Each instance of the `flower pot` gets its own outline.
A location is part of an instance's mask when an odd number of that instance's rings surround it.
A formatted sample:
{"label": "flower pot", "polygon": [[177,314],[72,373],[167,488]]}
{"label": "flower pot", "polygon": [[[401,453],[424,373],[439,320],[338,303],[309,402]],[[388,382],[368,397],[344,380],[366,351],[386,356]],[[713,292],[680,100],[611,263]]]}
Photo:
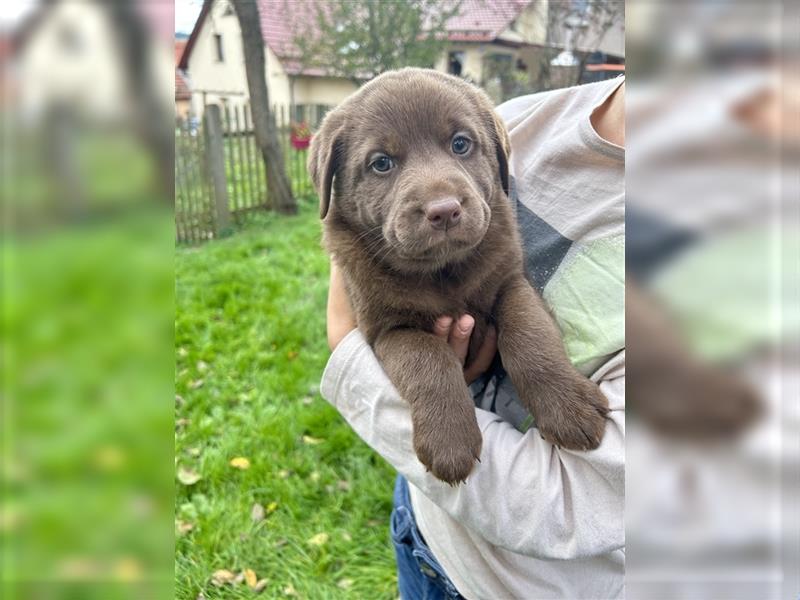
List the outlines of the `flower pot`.
{"label": "flower pot", "polygon": [[308,148],[310,143],[311,137],[299,137],[291,136],[291,143],[292,147],[298,150],[304,150]]}

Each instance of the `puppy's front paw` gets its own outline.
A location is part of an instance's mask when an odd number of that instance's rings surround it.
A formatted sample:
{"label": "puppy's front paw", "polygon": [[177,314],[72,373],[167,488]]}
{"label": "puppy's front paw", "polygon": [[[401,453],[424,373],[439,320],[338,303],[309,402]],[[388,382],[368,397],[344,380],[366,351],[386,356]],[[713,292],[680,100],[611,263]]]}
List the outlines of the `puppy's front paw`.
{"label": "puppy's front paw", "polygon": [[536,403],[536,425],[542,437],[547,441],[559,447],[574,450],[592,450],[599,446],[603,436],[608,408],[608,401],[595,384],[577,375],[572,382],[558,389],[540,390],[541,396]]}
{"label": "puppy's front paw", "polygon": [[465,481],[472,470],[476,460],[479,460],[482,444],[482,437],[476,421],[473,416],[473,420],[462,423],[458,426],[454,423],[449,423],[445,426],[439,427],[414,424],[414,446],[416,454],[422,464],[439,479],[449,484],[454,485]]}
{"label": "puppy's front paw", "polygon": [[749,384],[735,374],[704,364],[692,364],[673,368],[670,372],[656,378],[633,378],[629,387],[630,405],[635,407],[638,415],[656,431],[670,438],[688,440],[718,440],[736,437],[745,431],[764,414],[766,408],[763,400]]}

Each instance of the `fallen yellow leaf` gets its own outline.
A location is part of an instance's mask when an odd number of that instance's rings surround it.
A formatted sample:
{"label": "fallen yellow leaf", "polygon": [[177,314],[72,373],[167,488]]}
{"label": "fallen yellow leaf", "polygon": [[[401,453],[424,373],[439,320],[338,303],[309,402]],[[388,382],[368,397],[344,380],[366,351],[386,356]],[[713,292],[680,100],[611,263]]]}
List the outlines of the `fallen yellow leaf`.
{"label": "fallen yellow leaf", "polygon": [[116,578],[122,581],[129,582],[135,581],[141,578],[142,572],[141,566],[137,560],[131,557],[124,557],[117,561],[114,566],[114,574]]}
{"label": "fallen yellow leaf", "polygon": [[251,520],[256,523],[260,522],[260,521],[264,520],[265,516],[265,508],[259,503],[254,503],[251,509]]}
{"label": "fallen yellow leaf", "polygon": [[354,583],[352,579],[346,578],[342,578],[344,579],[339,580],[337,584],[337,586],[341,589],[349,589],[353,584]]}
{"label": "fallen yellow leaf", "polygon": [[256,593],[261,593],[266,587],[269,581],[265,578],[258,580],[258,581],[253,589]]}
{"label": "fallen yellow leaf", "polygon": [[303,443],[304,443],[308,445],[317,445],[323,442],[324,440],[319,438],[315,438],[311,436],[305,435],[302,437]]}
{"label": "fallen yellow leaf", "polygon": [[267,505],[266,510],[267,514],[270,514],[274,512],[278,507],[278,503],[273,501],[274,502],[271,502]]}
{"label": "fallen yellow leaf", "polygon": [[250,468],[250,462],[248,458],[242,457],[236,457],[230,460],[230,464],[232,467],[237,468],[242,470],[246,470]]}
{"label": "fallen yellow leaf", "polygon": [[255,573],[252,569],[245,569],[243,572],[245,581],[252,590],[256,586],[258,579]]}
{"label": "fallen yellow leaf", "polygon": [[225,569],[221,569],[216,571],[212,574],[211,583],[216,586],[219,587],[227,583],[231,583],[235,580],[236,576],[234,573],[229,570]]}
{"label": "fallen yellow leaf", "polygon": [[181,520],[176,520],[176,528],[179,534],[180,535],[184,535],[193,530],[194,524],[190,522],[186,522]]}
{"label": "fallen yellow leaf", "polygon": [[99,468],[109,471],[114,471],[119,469],[125,463],[125,457],[121,449],[115,446],[106,445],[97,449],[94,456],[94,461]]}
{"label": "fallen yellow leaf", "polygon": [[177,478],[181,484],[188,486],[195,484],[203,477],[198,473],[191,469],[183,467],[179,467],[177,474]]}
{"label": "fallen yellow leaf", "polygon": [[323,532],[317,534],[313,536],[307,541],[310,545],[321,546],[325,544],[329,539],[329,535]]}
{"label": "fallen yellow leaf", "polygon": [[103,569],[94,559],[86,557],[67,557],[57,566],[56,571],[59,577],[69,580],[94,580],[102,576],[101,573]]}

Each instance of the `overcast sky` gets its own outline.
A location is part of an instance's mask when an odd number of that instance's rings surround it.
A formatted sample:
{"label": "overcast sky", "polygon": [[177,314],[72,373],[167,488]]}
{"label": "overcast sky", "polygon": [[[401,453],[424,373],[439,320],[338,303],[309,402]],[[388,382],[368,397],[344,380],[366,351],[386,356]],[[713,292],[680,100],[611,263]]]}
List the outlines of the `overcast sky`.
{"label": "overcast sky", "polygon": [[[7,28],[14,28],[27,13],[39,4],[38,0],[11,0],[0,3],[0,26]],[[203,0],[175,0],[175,32],[190,34],[201,8]],[[170,3],[173,0],[157,0]],[[141,1],[154,1],[152,0],[137,0]]]}
{"label": "overcast sky", "polygon": [[0,26],[12,28],[38,3],[34,0],[17,0],[16,2],[12,1],[2,3],[0,7]]}
{"label": "overcast sky", "polygon": [[202,6],[202,0],[175,0],[175,32],[190,34]]}

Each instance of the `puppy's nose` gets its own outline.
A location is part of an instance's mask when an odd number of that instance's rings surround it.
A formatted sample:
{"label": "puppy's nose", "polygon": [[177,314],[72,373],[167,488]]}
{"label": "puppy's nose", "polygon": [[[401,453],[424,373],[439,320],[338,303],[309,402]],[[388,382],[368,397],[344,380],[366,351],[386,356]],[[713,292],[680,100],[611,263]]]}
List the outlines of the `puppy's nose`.
{"label": "puppy's nose", "polygon": [[461,205],[456,198],[447,198],[431,202],[425,207],[425,214],[434,229],[445,230],[453,227],[458,224],[461,218]]}

